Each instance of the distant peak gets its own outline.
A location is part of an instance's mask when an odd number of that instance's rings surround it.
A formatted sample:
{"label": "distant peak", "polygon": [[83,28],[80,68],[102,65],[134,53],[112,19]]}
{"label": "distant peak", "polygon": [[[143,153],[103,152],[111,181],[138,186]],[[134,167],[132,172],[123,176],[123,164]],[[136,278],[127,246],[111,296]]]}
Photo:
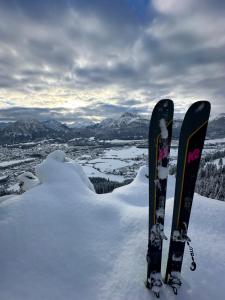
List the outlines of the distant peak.
{"label": "distant peak", "polygon": [[225,113],[221,113],[212,117],[211,121],[216,120],[214,121],[225,118]]}
{"label": "distant peak", "polygon": [[134,112],[126,112],[122,114],[121,117],[121,118],[125,117],[129,117],[134,118],[135,116],[135,118],[140,116],[136,113]]}

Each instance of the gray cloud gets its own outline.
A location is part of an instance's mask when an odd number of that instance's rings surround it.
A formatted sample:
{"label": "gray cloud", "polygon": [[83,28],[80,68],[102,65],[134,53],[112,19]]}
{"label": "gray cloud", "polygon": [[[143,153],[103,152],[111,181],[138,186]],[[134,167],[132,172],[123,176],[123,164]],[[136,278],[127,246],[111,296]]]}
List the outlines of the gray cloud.
{"label": "gray cloud", "polygon": [[[52,1],[10,1],[1,2],[0,19],[0,96],[2,91],[19,91],[25,94],[31,92],[40,92],[50,88],[60,87],[67,91],[75,94],[79,90],[88,90],[99,88],[103,90],[108,87],[115,86],[121,91],[121,97],[116,104],[110,103],[111,99],[90,99],[88,107],[77,108],[76,113],[80,116],[97,116],[112,116],[131,108],[141,110],[151,108],[152,102],[168,96],[174,98],[177,109],[182,111],[186,109],[192,99],[212,99],[212,107],[215,113],[225,110],[224,99],[225,91],[224,84],[225,76],[224,72],[225,66],[225,22],[224,18],[225,6],[221,1],[201,1],[188,0],[183,7],[174,0],[168,0],[166,4],[164,0],[138,1],[131,5],[131,1],[113,1],[109,2],[101,0],[89,1]],[[43,114],[52,115],[51,110],[38,111],[35,107],[33,114],[41,118]],[[16,117],[14,110],[8,110],[8,118],[10,113]],[[71,118],[68,111],[67,118]]]}
{"label": "gray cloud", "polygon": [[104,118],[111,117],[117,118],[123,113],[129,111],[136,112],[140,114],[146,113],[147,109],[146,106],[138,107],[134,106],[140,102],[132,99],[119,102],[119,100],[117,104],[107,104],[102,101],[91,103],[87,106],[80,107],[74,110],[63,108],[65,107],[51,108],[23,107],[13,107],[4,109],[0,109],[0,122],[4,122],[13,121],[21,119],[36,119],[41,120],[52,119],[56,119],[59,121],[67,123],[68,122],[74,122],[78,120],[83,119],[90,117],[95,120],[97,116],[104,116]]}
{"label": "gray cloud", "polygon": [[30,119],[34,119],[45,120],[51,118],[55,118],[60,120],[63,121],[62,114],[63,109],[52,110],[47,108],[43,108],[15,107],[11,107],[13,108],[0,109],[0,121],[13,121],[21,119],[25,119],[29,118]]}

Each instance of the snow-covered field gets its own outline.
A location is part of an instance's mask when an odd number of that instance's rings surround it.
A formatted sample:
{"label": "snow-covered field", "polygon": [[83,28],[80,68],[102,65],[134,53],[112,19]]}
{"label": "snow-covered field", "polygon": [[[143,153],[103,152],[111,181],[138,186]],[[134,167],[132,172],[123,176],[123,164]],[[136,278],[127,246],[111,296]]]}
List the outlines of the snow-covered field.
{"label": "snow-covered field", "polygon": [[221,138],[219,139],[211,139],[205,140],[205,145],[210,144],[225,144],[225,138]]}
{"label": "snow-covered field", "polygon": [[133,178],[133,172],[129,172],[129,168],[133,167],[137,169],[142,165],[146,163],[147,152],[147,148],[138,148],[135,146],[127,146],[125,147],[119,147],[108,149],[103,151],[101,158],[95,158],[93,159],[89,156],[83,156],[83,155],[76,160],[80,165],[82,165],[86,173],[90,177],[100,177],[112,180],[113,181],[123,182],[127,178]]}
{"label": "snow-covered field", "polygon": [[[37,167],[37,174],[40,184],[20,196],[6,197],[0,204],[0,264],[1,268],[0,285],[0,299],[7,300],[41,300],[72,300],[76,299],[95,300],[144,300],[155,299],[151,292],[145,288],[146,266],[148,205],[148,181],[145,175],[147,170],[144,166],[140,169],[136,178],[131,184],[119,188],[108,194],[95,194],[93,187],[80,166],[72,162],[66,162],[63,155],[53,155],[49,156],[42,164]],[[197,269],[194,273],[189,270],[191,259],[186,248],[182,273],[183,285],[175,297],[170,287],[165,286],[161,293],[161,300],[188,300],[193,299],[198,300],[225,299],[225,280],[223,275],[225,267],[225,202],[205,198],[195,194],[189,232],[195,252],[197,264]],[[167,197],[165,231],[169,237],[173,205],[174,177],[170,176]],[[167,256],[168,242],[164,242],[163,266]]]}
{"label": "snow-covered field", "polygon": [[123,182],[125,178],[123,177],[125,176],[111,174],[107,173],[107,174],[103,172],[99,171],[94,167],[90,165],[84,165],[82,166],[84,170],[88,177],[98,177],[102,178],[109,179],[112,181]]}
{"label": "snow-covered field", "polygon": [[137,146],[133,146],[131,147],[125,147],[121,149],[114,149],[106,150],[103,156],[103,157],[108,158],[115,157],[113,158],[118,158],[133,159],[139,156],[142,156],[147,154],[147,149],[139,148],[135,147]]}
{"label": "snow-covered field", "polygon": [[9,167],[18,165],[24,163],[30,162],[36,160],[33,158],[25,158],[27,159],[18,160],[6,161],[0,162],[0,169],[6,168]]}
{"label": "snow-covered field", "polygon": [[[123,182],[127,178],[133,178],[136,174],[138,170],[141,165],[145,165],[147,161],[148,149],[146,148],[139,148],[133,145],[131,146],[115,147],[108,149],[104,150],[100,158],[93,158],[89,156],[82,155],[76,160],[84,169],[86,173],[89,177],[100,177],[112,180],[113,181]],[[220,140],[208,140],[203,150],[203,156],[212,153],[214,153],[219,150],[224,150],[225,148],[220,142]],[[170,165],[176,165],[177,161],[178,149],[178,144],[173,142],[172,146],[170,150],[170,159],[171,157]],[[120,139],[115,142],[119,143]]]}
{"label": "snow-covered field", "polygon": [[[217,159],[212,162],[218,166],[216,167],[219,167],[219,163],[220,159]],[[225,165],[225,158],[222,158],[222,164]]]}

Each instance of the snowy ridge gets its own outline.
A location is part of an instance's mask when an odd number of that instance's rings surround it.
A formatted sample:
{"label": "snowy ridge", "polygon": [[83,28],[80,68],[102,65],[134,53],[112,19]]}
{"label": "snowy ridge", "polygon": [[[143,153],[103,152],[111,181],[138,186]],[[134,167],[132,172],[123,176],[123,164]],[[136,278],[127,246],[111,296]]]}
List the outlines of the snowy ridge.
{"label": "snowy ridge", "polygon": [[[0,290],[0,298],[6,300],[38,300],[42,299],[67,300],[77,299],[94,300],[128,300],[144,300],[155,299],[151,292],[145,288],[146,270],[148,195],[148,181],[146,177],[147,167],[142,167],[134,181],[129,185],[116,189],[110,194],[95,195],[89,180],[81,168],[76,163],[67,160],[64,154],[60,151],[52,154],[37,167],[37,176],[40,184],[29,190],[20,196],[11,197],[0,203],[0,239],[1,243],[0,258],[1,271]],[[190,258],[186,248],[184,263],[182,272],[183,284],[176,299],[180,300],[197,299],[202,300],[221,299],[225,298],[223,273],[225,268],[225,261],[224,257],[225,249],[225,207],[224,202],[208,199],[195,194],[189,232],[195,252],[197,264],[196,272],[189,272]],[[169,236],[173,201],[171,197],[167,202],[165,226],[166,235]],[[161,299],[175,299],[171,289],[164,286],[161,295]],[[174,177],[169,176],[168,197],[172,196],[174,192]],[[165,243],[163,259],[164,264],[169,243]]]}
{"label": "snowy ridge", "polygon": [[89,126],[91,126],[95,124],[93,121],[86,119],[82,119],[84,120],[80,120],[72,124],[71,123],[69,127],[72,128],[85,128]]}
{"label": "snowy ridge", "polygon": [[117,128],[126,127],[129,125],[134,124],[132,125],[143,124],[148,124],[149,121],[147,120],[142,118],[141,116],[136,113],[128,112],[127,112],[123,114],[118,118],[116,119],[109,118],[105,119],[97,125],[101,128]]}
{"label": "snowy ridge", "polygon": [[43,124],[48,128],[52,129],[56,131],[69,131],[69,128],[65,125],[56,120],[52,119],[48,119],[50,120],[46,120],[41,123]]}

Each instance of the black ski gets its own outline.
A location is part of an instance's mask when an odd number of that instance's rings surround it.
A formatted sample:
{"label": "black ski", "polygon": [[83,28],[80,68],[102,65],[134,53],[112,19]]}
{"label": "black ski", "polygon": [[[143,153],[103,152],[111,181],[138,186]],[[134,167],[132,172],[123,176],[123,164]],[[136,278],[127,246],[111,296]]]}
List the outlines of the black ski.
{"label": "black ski", "polygon": [[192,104],[185,116],[181,129],[179,143],[176,181],[173,215],[172,226],[170,241],[169,253],[165,278],[165,282],[172,287],[175,294],[177,294],[177,290],[182,284],[180,277],[180,274],[182,266],[185,244],[187,241],[192,257],[192,263],[191,270],[195,270],[196,266],[193,257],[193,249],[190,245],[190,240],[187,234],[190,215],[197,176],[200,161],[206,133],[210,111],[210,103],[206,101],[199,101]]}
{"label": "black ski", "polygon": [[168,156],[170,151],[170,147],[172,134],[173,110],[173,101],[168,99],[162,99],[156,105],[152,113],[149,131],[149,226],[147,258],[147,276],[146,287],[152,290],[157,297],[159,297],[159,291],[162,285],[161,269],[162,251],[162,241],[166,238],[163,231],[164,227],[164,218],[166,194],[168,170]]}

